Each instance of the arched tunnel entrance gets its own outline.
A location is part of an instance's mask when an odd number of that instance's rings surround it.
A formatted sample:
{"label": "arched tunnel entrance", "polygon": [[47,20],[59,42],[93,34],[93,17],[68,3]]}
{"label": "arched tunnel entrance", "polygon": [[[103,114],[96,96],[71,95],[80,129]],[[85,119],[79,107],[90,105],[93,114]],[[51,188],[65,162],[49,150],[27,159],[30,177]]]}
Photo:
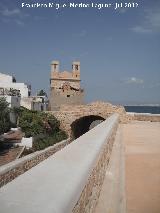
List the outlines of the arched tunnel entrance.
{"label": "arched tunnel entrance", "polygon": [[91,116],[86,116],[79,119],[78,119],[71,124],[72,136],[73,139],[75,139],[79,137],[90,130],[91,129],[98,125],[100,123],[105,120],[104,118],[100,116],[90,115]]}

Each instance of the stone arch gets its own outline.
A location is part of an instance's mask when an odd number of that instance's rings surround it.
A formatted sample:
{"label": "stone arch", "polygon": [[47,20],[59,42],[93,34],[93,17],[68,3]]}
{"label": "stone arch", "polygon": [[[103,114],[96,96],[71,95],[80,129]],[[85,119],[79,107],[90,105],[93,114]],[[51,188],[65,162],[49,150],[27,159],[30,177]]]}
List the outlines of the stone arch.
{"label": "stone arch", "polygon": [[[89,116],[84,116],[77,119],[71,124],[71,136],[74,140],[75,139],[79,137],[84,134],[92,128],[93,128],[101,122],[105,120],[104,118],[98,115],[87,115]],[[97,120],[97,124],[96,122]]]}

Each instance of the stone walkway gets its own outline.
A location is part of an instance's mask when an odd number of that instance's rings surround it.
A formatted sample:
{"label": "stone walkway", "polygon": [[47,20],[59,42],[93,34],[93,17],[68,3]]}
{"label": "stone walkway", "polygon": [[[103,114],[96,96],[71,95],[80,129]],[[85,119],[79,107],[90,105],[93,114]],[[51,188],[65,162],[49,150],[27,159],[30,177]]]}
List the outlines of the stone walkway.
{"label": "stone walkway", "polygon": [[126,161],[125,166],[126,170],[126,187],[127,209],[127,213],[160,213],[160,123],[146,122],[138,122],[135,121],[131,123],[122,126],[123,131],[123,141],[125,145],[125,157]]}
{"label": "stone walkway", "polygon": [[[115,142],[113,148],[112,154],[106,174],[104,182],[102,188],[100,196],[96,209],[95,213],[160,213],[160,123],[153,122],[133,121],[132,123],[120,125],[117,133]],[[124,184],[125,186],[125,193],[124,190]],[[126,198],[126,204],[125,201],[125,196]]]}

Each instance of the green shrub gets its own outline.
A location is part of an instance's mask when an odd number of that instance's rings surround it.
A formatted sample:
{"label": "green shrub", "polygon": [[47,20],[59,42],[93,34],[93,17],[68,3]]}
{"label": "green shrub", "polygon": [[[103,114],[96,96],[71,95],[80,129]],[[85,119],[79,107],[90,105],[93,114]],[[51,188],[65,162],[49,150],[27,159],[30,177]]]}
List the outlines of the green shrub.
{"label": "green shrub", "polygon": [[56,139],[58,142],[62,140],[67,139],[67,135],[65,131],[61,130],[55,134]]}
{"label": "green shrub", "polygon": [[9,105],[5,98],[1,97],[3,98],[0,98],[0,134],[2,134],[10,130],[10,129],[12,125],[12,123],[10,121],[10,112]]}
{"label": "green shrub", "polygon": [[60,131],[52,135],[46,135],[41,138],[37,139],[34,139],[33,144],[33,150],[35,151],[44,149],[57,143],[65,139],[67,139],[67,136],[65,132],[61,130],[58,130]]}
{"label": "green shrub", "polygon": [[19,123],[19,125],[24,133],[26,137],[34,137],[33,146],[33,151],[41,150],[49,146],[51,146],[58,142],[67,138],[67,134],[63,131],[60,128],[60,123],[54,116],[43,112],[39,112],[26,109],[22,107],[17,111],[19,118],[18,117]]}
{"label": "green shrub", "polygon": [[44,115],[40,112],[27,110],[22,108],[19,114],[19,125],[21,128],[24,133],[25,131],[25,135],[26,137],[30,137],[43,133],[47,132],[46,131],[43,120]]}
{"label": "green shrub", "polygon": [[55,132],[58,132],[59,131],[60,123],[53,115],[49,115],[48,118],[48,123],[50,126],[51,127],[50,132],[51,134]]}

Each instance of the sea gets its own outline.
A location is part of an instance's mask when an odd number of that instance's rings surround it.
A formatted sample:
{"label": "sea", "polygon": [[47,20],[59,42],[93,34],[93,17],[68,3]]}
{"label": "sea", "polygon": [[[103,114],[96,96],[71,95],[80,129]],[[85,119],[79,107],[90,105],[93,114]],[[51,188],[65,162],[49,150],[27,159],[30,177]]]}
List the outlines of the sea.
{"label": "sea", "polygon": [[160,114],[160,106],[124,106],[126,111],[126,112],[130,112],[143,113],[159,114]]}

